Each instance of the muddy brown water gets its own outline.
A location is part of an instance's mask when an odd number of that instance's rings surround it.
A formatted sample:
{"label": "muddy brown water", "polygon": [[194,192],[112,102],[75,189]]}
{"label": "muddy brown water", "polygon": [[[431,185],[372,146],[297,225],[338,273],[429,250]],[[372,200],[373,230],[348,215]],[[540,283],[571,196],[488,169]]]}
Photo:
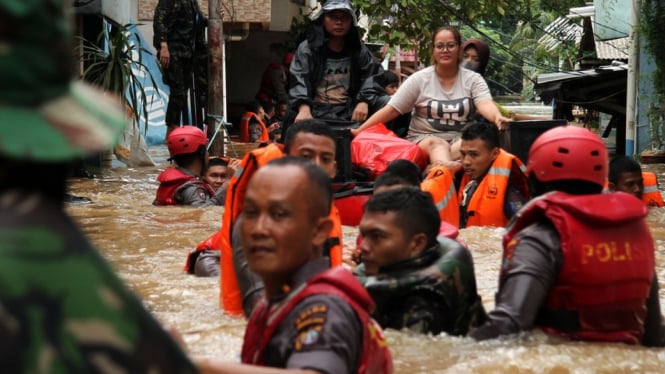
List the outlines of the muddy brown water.
{"label": "muddy brown water", "polygon": [[[164,147],[150,147],[157,166],[140,168],[115,167],[99,172],[96,179],[72,179],[70,192],[93,199],[94,203],[85,205],[69,205],[67,209],[124,280],[142,299],[147,307],[163,324],[173,326],[183,334],[190,353],[234,361],[238,359],[246,320],[225,316],[218,306],[219,282],[217,278],[198,278],[184,274],[182,270],[187,252],[220,227],[223,206],[200,209],[185,207],[155,207],[151,205],[157,187],[156,176],[167,165]],[[445,336],[424,336],[401,331],[387,330],[386,336],[394,358],[396,373],[665,373],[665,349],[653,349],[623,345],[572,342],[547,336],[537,331],[510,338],[477,343],[468,338]],[[501,229],[483,228],[461,229],[460,237],[469,244],[474,256],[477,283],[486,308],[491,311],[501,256]],[[648,218],[657,247],[657,270],[660,282],[661,309],[665,298],[665,209],[652,210]],[[665,184],[665,164],[645,165],[647,170],[656,172],[663,188]],[[355,237],[355,229],[347,227],[344,234],[350,239]]]}

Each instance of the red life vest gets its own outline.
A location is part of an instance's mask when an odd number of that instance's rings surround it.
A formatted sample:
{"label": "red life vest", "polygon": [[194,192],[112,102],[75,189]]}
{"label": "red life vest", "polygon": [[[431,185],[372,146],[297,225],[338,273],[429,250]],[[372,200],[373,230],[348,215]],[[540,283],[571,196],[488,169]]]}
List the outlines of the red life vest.
{"label": "red life vest", "polygon": [[511,224],[503,240],[504,252],[504,261],[512,256],[509,243],[521,229],[546,217],[554,224],[560,236],[564,260],[557,281],[547,298],[544,308],[536,322],[546,332],[578,340],[619,342],[639,344],[644,332],[644,319],[646,315],[646,304],[655,270],[655,258],[653,240],[645,219],[647,208],[631,194],[620,193],[577,196],[559,192],[553,192],[532,200],[519,212],[519,216]]}
{"label": "red life vest", "polygon": [[269,306],[264,297],[256,305],[248,322],[245,334],[242,351],[242,362],[257,365],[263,365],[266,347],[282,321],[301,301],[310,296],[324,294],[334,295],[348,303],[354,310],[363,328],[362,350],[357,373],[389,373],[393,372],[392,359],[380,326],[370,316],[370,312],[374,307],[374,303],[364,288],[349,271],[341,267],[337,267],[325,271],[313,277],[300,287],[293,291],[281,304],[279,308],[273,308],[272,313],[268,313],[264,310]]}
{"label": "red life vest", "polygon": [[658,188],[658,184],[657,177],[654,173],[650,172],[642,172],[644,191],[643,190],[642,200],[647,206],[652,207],[661,207],[665,206],[662,196]]}
{"label": "red life vest", "polygon": [[459,227],[459,207],[458,198],[456,193],[452,174],[448,169],[443,166],[437,166],[432,169],[420,186],[422,190],[430,193],[437,208],[442,222],[446,222],[456,227]]}
{"label": "red life vest", "polygon": [[256,114],[252,112],[246,112],[242,118],[240,122],[240,126],[239,130],[240,134],[240,142],[250,142],[249,124],[251,119],[255,118],[261,127],[262,131],[260,136],[258,140],[260,142],[267,142],[270,140],[268,131],[262,119]]}
{"label": "red life vest", "polygon": [[[517,166],[522,173],[522,177],[520,182],[520,186],[514,186],[523,191],[526,191],[528,183],[525,174],[526,168],[519,158],[501,149],[499,154],[492,164],[488,172],[479,184],[466,207],[468,217],[466,227],[477,226],[488,226],[503,227],[507,225],[509,221],[505,214],[504,210],[506,191],[507,191],[513,166]],[[464,187],[469,181],[468,175],[464,174],[460,186],[460,190],[458,196],[459,201],[463,202],[463,193]]]}
{"label": "red life vest", "polygon": [[175,198],[175,194],[180,187],[187,183],[195,183],[199,184],[206,189],[211,197],[216,193],[209,185],[198,178],[187,174],[175,167],[169,167],[160,174],[157,179],[160,183],[156,193],[156,198],[153,203],[155,205],[181,205]]}

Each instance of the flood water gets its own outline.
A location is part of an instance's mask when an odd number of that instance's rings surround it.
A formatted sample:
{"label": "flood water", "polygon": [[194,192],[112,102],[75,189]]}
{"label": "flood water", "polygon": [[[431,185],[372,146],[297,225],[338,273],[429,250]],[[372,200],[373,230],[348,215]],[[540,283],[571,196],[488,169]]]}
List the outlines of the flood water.
{"label": "flood water", "polygon": [[[164,146],[150,148],[157,167],[134,168],[116,167],[99,173],[95,179],[72,179],[70,192],[93,199],[94,204],[71,205],[66,208],[131,288],[143,299],[146,306],[163,324],[173,326],[183,334],[190,353],[226,360],[238,360],[245,324],[244,319],[226,317],[218,307],[218,278],[197,278],[181,272],[187,255],[197,244],[219,228],[223,206],[200,209],[185,207],[155,207],[151,205],[157,187],[156,176],[167,166]],[[581,343],[552,338],[538,332],[526,333],[518,337],[477,343],[468,338],[417,335],[389,329],[386,333],[397,373],[665,373],[665,349],[652,349],[616,344]],[[500,261],[502,229],[470,228],[461,230],[460,236],[469,246],[474,256],[476,274],[479,290],[487,310],[492,308]],[[651,211],[648,219],[656,242],[657,254],[657,271],[660,282],[661,309],[665,298],[665,209]],[[665,165],[645,165],[646,169],[657,173],[662,188],[665,184]],[[349,238],[355,238],[354,228],[344,228]]]}

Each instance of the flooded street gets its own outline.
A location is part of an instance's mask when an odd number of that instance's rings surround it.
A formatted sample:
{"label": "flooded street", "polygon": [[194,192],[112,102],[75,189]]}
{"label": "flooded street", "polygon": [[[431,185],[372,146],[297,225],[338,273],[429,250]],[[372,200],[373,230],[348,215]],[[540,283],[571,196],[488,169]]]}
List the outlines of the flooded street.
{"label": "flooded street", "polygon": [[[187,253],[220,227],[223,206],[200,209],[187,207],[154,207],[152,203],[157,186],[156,177],[167,165],[165,147],[155,147],[150,150],[158,167],[131,168],[115,167],[98,174],[96,179],[72,179],[71,192],[92,199],[94,204],[68,206],[67,210],[80,224],[87,235],[115,267],[119,274],[144,301],[145,305],[163,324],[174,326],[183,334],[190,353],[235,361],[239,356],[245,325],[244,319],[228,318],[218,307],[219,278],[197,278],[182,272]],[[665,373],[665,349],[650,349],[619,344],[598,344],[571,342],[549,337],[539,332],[525,334],[517,338],[476,343],[470,339],[445,336],[425,336],[390,330],[386,333],[397,373]],[[478,287],[487,311],[492,309],[500,262],[502,229],[471,228],[461,230],[461,238],[467,242],[474,256]],[[657,270],[660,282],[661,309],[665,306],[665,208],[650,212],[649,221],[657,246]],[[665,165],[646,165],[647,170],[657,172],[662,188],[665,184]],[[349,227],[345,231],[349,238],[355,238],[355,230]]]}

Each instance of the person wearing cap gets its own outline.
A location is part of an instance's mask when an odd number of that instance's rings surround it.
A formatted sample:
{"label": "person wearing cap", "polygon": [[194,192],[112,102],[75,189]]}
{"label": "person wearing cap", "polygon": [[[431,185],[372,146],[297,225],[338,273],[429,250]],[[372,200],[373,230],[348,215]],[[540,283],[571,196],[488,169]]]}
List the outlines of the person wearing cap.
{"label": "person wearing cap", "polygon": [[109,100],[110,96],[71,78],[73,45],[71,30],[64,13],[70,10],[70,2],[57,0],[20,2],[2,0],[0,4],[1,40],[0,59],[0,219],[0,366],[5,373],[67,372],[72,373],[101,372],[166,372],[193,373],[198,371],[178,345],[122,281],[65,210],[63,201],[71,167],[82,157],[88,157],[113,148],[127,123],[119,104]]}
{"label": "person wearing cap", "polygon": [[[166,137],[176,128],[185,123],[203,124],[203,118],[194,118],[193,112],[188,111],[187,89],[195,90],[196,111],[198,112],[206,100],[207,90],[207,47],[204,37],[207,20],[202,13],[197,0],[158,0],[155,10],[153,23],[154,35],[153,42],[162,71],[164,83],[169,86],[169,96],[165,119],[167,128]],[[190,113],[192,117],[190,122]]]}
{"label": "person wearing cap", "polygon": [[288,74],[290,66],[294,56],[294,52],[286,52],[283,57],[281,63],[274,62],[267,66],[262,75],[259,89],[256,95],[256,99],[263,104],[269,102],[276,103],[280,101],[289,101],[288,90]]}
{"label": "person wearing cap", "polygon": [[173,129],[167,138],[167,145],[171,159],[177,166],[167,168],[157,178],[160,184],[156,192],[156,197],[152,204],[160,206],[169,205],[187,205],[197,207],[204,207],[214,205],[224,205],[226,189],[222,188],[215,190],[202,179],[208,164],[209,157],[207,149],[208,140],[203,131],[194,126],[184,126]]}
{"label": "person wearing cap", "polygon": [[472,256],[467,248],[455,240],[439,235],[440,221],[438,212],[429,193],[422,191],[417,187],[397,187],[374,194],[364,207],[365,211],[359,227],[362,240],[359,246],[362,263],[354,271],[377,306],[372,315],[383,328],[406,329],[419,333],[436,335],[443,332],[453,335],[465,335],[471,327],[477,327],[485,321],[486,314],[476,288]]}
{"label": "person wearing cap", "polygon": [[655,252],[653,239],[645,219],[648,210],[642,202],[632,194],[621,192],[607,194],[601,193],[607,177],[608,153],[603,141],[588,129],[572,126],[560,126],[542,133],[532,144],[528,160],[527,171],[535,198],[522,208],[511,222],[503,239],[503,256],[494,310],[490,312],[488,322],[470,333],[475,340],[483,340],[538,328],[546,333],[577,340],[665,346],[665,334],[660,309],[657,275],[655,271]]}
{"label": "person wearing cap", "polygon": [[[371,77],[383,74],[383,69],[376,61],[369,49],[362,43],[357,28],[357,16],[349,0],[327,0],[310,24],[306,34],[306,39],[299,44],[290,67],[289,90],[291,108],[295,113],[294,122],[312,118],[353,121],[364,121],[368,113],[368,98],[364,96],[363,90],[371,88]],[[283,126],[284,133],[287,126]]]}

